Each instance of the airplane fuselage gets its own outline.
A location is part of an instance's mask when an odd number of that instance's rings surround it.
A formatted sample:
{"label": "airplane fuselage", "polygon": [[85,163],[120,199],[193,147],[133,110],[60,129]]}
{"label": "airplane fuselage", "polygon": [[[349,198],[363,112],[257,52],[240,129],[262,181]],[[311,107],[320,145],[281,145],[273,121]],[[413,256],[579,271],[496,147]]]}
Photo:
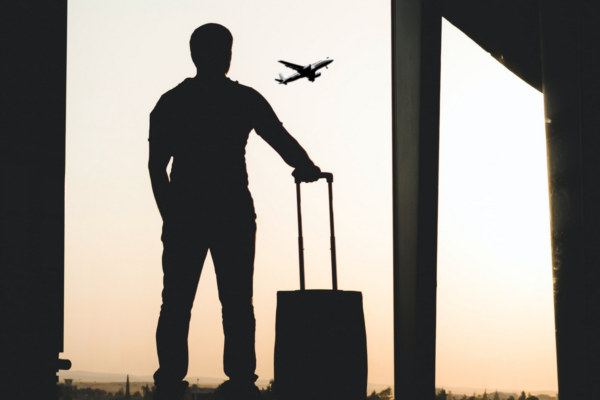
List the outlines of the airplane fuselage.
{"label": "airplane fuselage", "polygon": [[295,73],[287,77],[285,77],[279,73],[280,79],[275,79],[281,84],[286,84],[293,81],[297,80],[301,78],[306,78],[313,83],[317,77],[321,76],[321,73],[316,71],[324,67],[328,68],[326,67],[334,61],[328,57],[326,58],[305,66],[301,66],[284,61],[278,61],[287,67],[295,70]]}

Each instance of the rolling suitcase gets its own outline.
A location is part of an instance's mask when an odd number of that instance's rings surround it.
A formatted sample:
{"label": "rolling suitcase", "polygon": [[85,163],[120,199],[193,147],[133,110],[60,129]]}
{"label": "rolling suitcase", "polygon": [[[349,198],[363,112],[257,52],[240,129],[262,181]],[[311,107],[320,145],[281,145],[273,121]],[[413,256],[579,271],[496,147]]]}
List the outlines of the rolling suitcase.
{"label": "rolling suitcase", "polygon": [[274,358],[274,396],[278,400],[365,400],[367,393],[367,357],[366,334],[361,292],[337,290],[335,239],[333,219],[332,190],[333,174],[324,172],[321,177],[327,179],[329,192],[329,204],[331,239],[331,251],[333,290],[305,290],[300,184],[296,178],[299,242],[300,291],[278,291],[277,296],[275,353]]}

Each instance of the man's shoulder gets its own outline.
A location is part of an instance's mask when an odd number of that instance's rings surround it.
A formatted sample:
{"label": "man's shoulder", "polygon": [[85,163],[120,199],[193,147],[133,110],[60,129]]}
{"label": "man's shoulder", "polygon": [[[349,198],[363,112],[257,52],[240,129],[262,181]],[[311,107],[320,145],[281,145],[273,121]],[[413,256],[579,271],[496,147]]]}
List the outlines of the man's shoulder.
{"label": "man's shoulder", "polygon": [[234,90],[240,94],[248,97],[254,100],[255,99],[259,97],[262,97],[258,91],[251,87],[243,84],[236,80],[232,80],[228,78],[228,82],[231,89]]}
{"label": "man's shoulder", "polygon": [[169,113],[176,109],[180,107],[182,102],[189,96],[190,90],[190,82],[191,78],[187,78],[174,87],[162,94],[159,99],[152,112],[153,115],[158,113],[162,114],[166,112]]}
{"label": "man's shoulder", "polygon": [[264,98],[258,91],[251,87],[243,84],[236,80],[225,77],[220,83],[214,83],[199,82],[192,78],[187,78],[171,89],[167,91],[161,96],[152,112],[156,114],[160,110],[169,113],[174,110],[185,108],[184,106],[190,102],[190,100],[208,88],[208,93],[214,93],[215,88],[220,91],[222,96],[243,104],[247,107],[256,105],[265,102]]}
{"label": "man's shoulder", "polygon": [[190,90],[191,82],[192,78],[187,78],[181,82],[174,87],[167,91],[161,96],[160,100],[174,100],[189,92]]}
{"label": "man's shoulder", "polygon": [[[161,96],[161,99],[170,100],[175,100],[193,93],[200,89],[200,90],[209,88],[214,90],[215,83],[208,84],[196,82],[194,78],[187,78]],[[262,97],[258,91],[251,87],[243,84],[238,81],[226,77],[220,84],[216,84],[227,91],[231,91],[238,95],[243,95],[255,98],[256,97]]]}

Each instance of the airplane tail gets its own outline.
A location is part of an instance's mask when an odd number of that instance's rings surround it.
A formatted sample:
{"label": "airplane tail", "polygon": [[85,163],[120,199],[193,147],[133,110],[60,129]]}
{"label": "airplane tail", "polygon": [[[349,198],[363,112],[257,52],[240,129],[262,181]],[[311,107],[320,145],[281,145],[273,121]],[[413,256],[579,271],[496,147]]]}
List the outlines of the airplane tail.
{"label": "airplane tail", "polygon": [[280,79],[274,79],[281,84],[286,84],[285,82],[285,78],[280,72],[279,75]]}

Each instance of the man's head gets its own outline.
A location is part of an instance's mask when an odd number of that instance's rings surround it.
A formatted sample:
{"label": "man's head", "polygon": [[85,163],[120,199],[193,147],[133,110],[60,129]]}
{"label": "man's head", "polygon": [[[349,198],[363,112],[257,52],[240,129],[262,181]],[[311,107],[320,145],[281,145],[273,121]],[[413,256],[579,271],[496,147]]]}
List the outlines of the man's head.
{"label": "man's head", "polygon": [[226,74],[229,70],[231,59],[231,50],[233,41],[233,37],[228,29],[221,25],[212,23],[208,23],[197,28],[193,33],[190,40],[190,47],[192,59],[198,70],[208,74]]}

